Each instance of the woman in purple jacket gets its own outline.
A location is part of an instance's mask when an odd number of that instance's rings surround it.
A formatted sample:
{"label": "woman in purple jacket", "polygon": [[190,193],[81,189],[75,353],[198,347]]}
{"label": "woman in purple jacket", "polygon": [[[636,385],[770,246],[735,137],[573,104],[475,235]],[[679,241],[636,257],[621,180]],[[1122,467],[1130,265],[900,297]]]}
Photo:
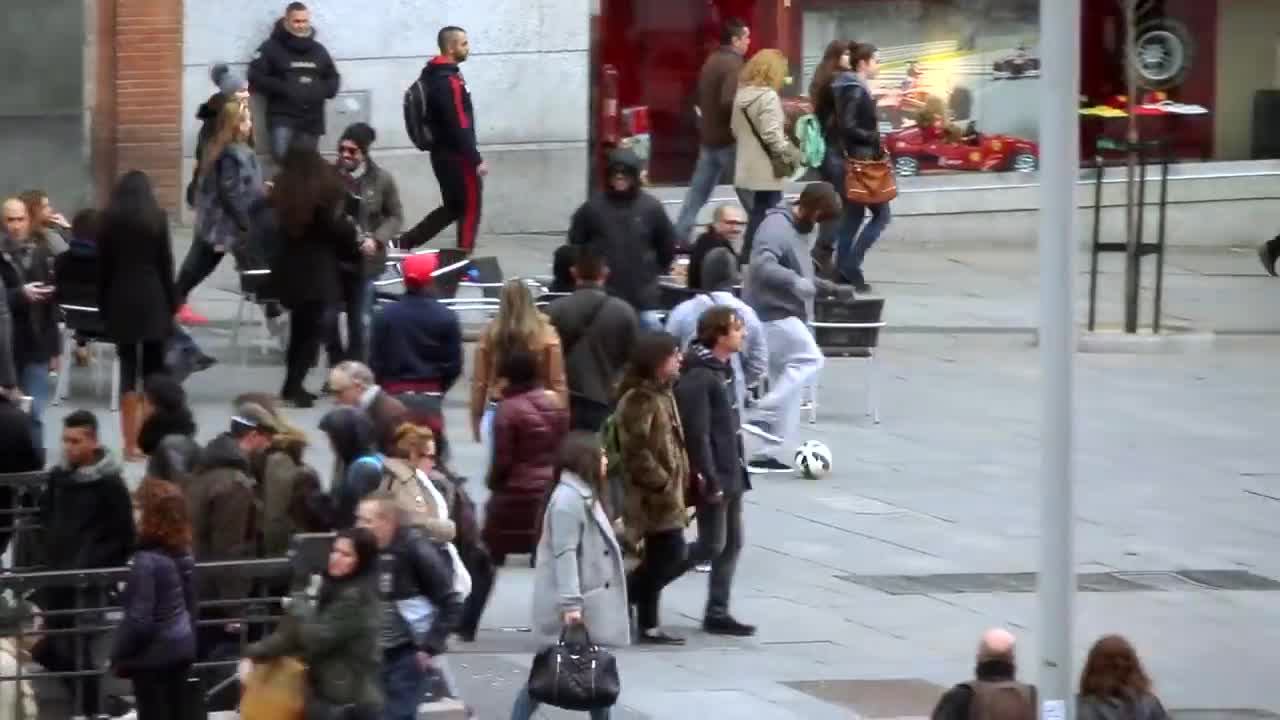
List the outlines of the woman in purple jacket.
{"label": "woman in purple jacket", "polygon": [[196,604],[194,585],[194,564],[191,553],[192,532],[185,499],[179,487],[166,481],[147,478],[136,492],[141,511],[138,549],[133,556],[123,602],[124,619],[117,631],[111,655],[111,664],[115,674],[132,679],[138,720],[178,720],[189,703],[184,696],[188,672],[196,654],[194,623]]}

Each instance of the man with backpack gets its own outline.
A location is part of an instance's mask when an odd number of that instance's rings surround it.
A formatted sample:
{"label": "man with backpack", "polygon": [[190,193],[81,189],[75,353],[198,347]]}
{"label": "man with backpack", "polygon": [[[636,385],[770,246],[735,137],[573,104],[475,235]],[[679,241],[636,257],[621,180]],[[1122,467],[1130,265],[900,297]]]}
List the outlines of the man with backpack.
{"label": "man with backpack", "polygon": [[1016,681],[1015,645],[1016,640],[1013,634],[1001,628],[989,629],[982,635],[977,654],[974,680],[956,685],[941,697],[931,716],[931,720],[1035,720],[1038,716],[1038,695],[1035,686]]}
{"label": "man with backpack", "polygon": [[629,357],[638,329],[638,316],[628,303],[607,293],[603,287],[609,272],[606,260],[587,245],[578,253],[571,271],[577,287],[571,295],[555,300],[548,309],[548,314],[560,337],[570,395],[570,421],[572,429],[598,432],[613,408],[613,390]]}
{"label": "man with backpack", "polygon": [[489,172],[478,150],[471,96],[459,67],[469,57],[469,42],[466,31],[454,25],[440,29],[437,40],[440,54],[427,63],[420,76],[407,90],[404,97],[404,113],[407,133],[418,149],[430,153],[432,167],[439,184],[443,204],[401,236],[402,248],[412,249],[427,243],[451,224],[457,223],[458,247],[470,254],[474,250],[481,213],[482,179]]}

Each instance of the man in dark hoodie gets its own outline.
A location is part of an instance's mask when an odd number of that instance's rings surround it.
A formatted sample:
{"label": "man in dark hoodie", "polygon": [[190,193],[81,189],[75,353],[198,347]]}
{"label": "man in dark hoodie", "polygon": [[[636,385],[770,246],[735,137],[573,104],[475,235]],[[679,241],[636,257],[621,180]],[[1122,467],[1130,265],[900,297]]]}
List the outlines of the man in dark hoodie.
{"label": "man in dark hoodie", "polygon": [[764,326],[769,355],[769,393],[756,404],[756,417],[742,427],[766,442],[749,465],[751,472],[791,472],[791,466],[776,457],[786,442],[798,429],[803,390],[815,380],[825,361],[808,325],[816,295],[852,298],[853,288],[815,277],[815,268],[810,256],[812,235],[817,224],[834,219],[841,210],[842,200],[828,182],[810,183],[794,205],[784,203],[768,211],[756,234],[743,299],[755,310]]}
{"label": "man in dark hoodie", "polygon": [[384,456],[379,453],[376,445],[374,425],[368,416],[357,407],[339,406],[328,412],[320,421],[319,428],[328,437],[335,459],[335,464],[329,491],[333,504],[334,527],[339,530],[351,527],[355,521],[356,507],[364,497],[377,490],[383,480]]}
{"label": "man in dark hoodie", "polygon": [[729,613],[730,588],[743,542],[743,496],[751,487],[746,470],[731,358],[741,350],[746,332],[742,317],[731,307],[719,304],[703,312],[698,322],[697,340],[688,347],[675,395],[688,446],[691,469],[702,476],[704,488],[697,511],[698,539],[687,555],[686,570],[710,560],[711,570],[703,628],[707,633],[738,636],[754,636],[756,627],[736,621]]}
{"label": "man in dark hoodie", "polygon": [[278,163],[293,143],[315,150],[320,136],[325,134],[325,102],[337,95],[340,85],[340,76],[327,49],[316,40],[316,32],[311,23],[309,10],[303,2],[290,2],[283,18],[276,23],[269,38],[260,45],[249,66],[249,82],[255,93],[265,96],[267,101],[267,123],[270,134],[272,155]]}
{"label": "man in dark hoodie", "polygon": [[[48,485],[38,504],[39,523],[43,530],[42,552],[47,569],[63,571],[124,566],[129,561],[135,538],[132,502],[123,478],[120,461],[99,443],[97,418],[90,411],[78,410],[64,418],[62,436],[63,460],[49,472]],[[73,635],[49,635],[32,648],[32,657],[49,671],[62,672],[90,668],[88,652],[83,648],[78,658]],[[75,587],[46,587],[37,592],[36,604],[46,611],[68,610],[78,606]],[[81,710],[85,716],[96,717],[98,704],[97,677],[90,677],[83,681]],[[76,620],[66,616],[53,616],[48,621],[49,629],[68,629],[76,626]],[[102,606],[104,599],[89,590],[78,599],[81,607]]]}
{"label": "man in dark hoodie", "polygon": [[437,37],[440,54],[429,61],[422,71],[419,81],[424,89],[428,108],[426,115],[427,127],[434,142],[431,152],[431,164],[440,188],[443,203],[401,237],[401,246],[411,249],[427,243],[451,224],[457,222],[457,247],[469,253],[474,250],[481,213],[483,179],[489,171],[478,149],[471,95],[459,67],[469,56],[469,40],[463,28],[449,26],[440,30]]}
{"label": "man in dark hoodie", "polygon": [[[0,473],[23,473],[40,471],[44,465],[43,453],[37,448],[31,436],[28,417],[7,392],[0,391],[0,447],[5,449],[0,456]],[[0,521],[0,552],[0,556],[7,550],[11,536],[12,516],[6,515]],[[16,494],[12,486],[0,486],[0,511],[13,510]]]}
{"label": "man in dark hoodie", "polygon": [[571,245],[592,246],[595,252],[605,258],[608,266],[615,270],[607,277],[606,290],[628,302],[637,311],[642,330],[661,331],[659,277],[668,271],[675,256],[676,233],[659,199],[641,189],[640,175],[642,163],[635,153],[627,149],[616,149],[609,155],[607,187],[581,206],[572,217],[568,240]]}
{"label": "man in dark hoodie", "polygon": [[[259,528],[256,486],[249,458],[268,447],[276,433],[274,418],[268,410],[254,403],[243,403],[235,412],[228,431],[216,437],[202,452],[194,476],[184,489],[193,525],[193,553],[198,563],[252,559],[255,555]],[[203,572],[199,578],[199,597],[203,600],[242,600],[249,596],[253,580],[238,572]],[[237,628],[233,623],[223,626],[205,626],[200,628],[200,657],[221,656],[223,648],[235,643]],[[235,616],[236,607],[209,612],[213,615]]]}

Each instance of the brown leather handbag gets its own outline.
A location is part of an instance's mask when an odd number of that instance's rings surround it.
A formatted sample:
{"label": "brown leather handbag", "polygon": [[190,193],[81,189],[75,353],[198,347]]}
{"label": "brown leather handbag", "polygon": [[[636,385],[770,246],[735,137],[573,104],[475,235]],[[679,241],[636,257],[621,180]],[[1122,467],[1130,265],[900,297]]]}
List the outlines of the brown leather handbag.
{"label": "brown leather handbag", "polygon": [[871,160],[860,160],[845,156],[845,197],[849,202],[868,206],[886,203],[896,198],[898,194],[894,169],[888,153],[882,147],[879,159]]}

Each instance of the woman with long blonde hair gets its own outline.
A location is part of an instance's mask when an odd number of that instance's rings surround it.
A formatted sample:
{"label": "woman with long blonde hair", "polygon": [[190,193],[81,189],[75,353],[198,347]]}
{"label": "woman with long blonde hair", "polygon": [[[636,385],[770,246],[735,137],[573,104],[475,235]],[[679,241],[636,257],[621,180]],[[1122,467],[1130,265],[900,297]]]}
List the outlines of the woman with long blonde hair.
{"label": "woman with long blonde hair", "polygon": [[238,253],[246,245],[254,216],[265,203],[266,194],[261,168],[250,142],[253,131],[253,121],[250,107],[239,99],[232,99],[223,104],[218,115],[216,130],[203,149],[196,173],[195,207],[196,216],[194,240],[178,274],[177,291],[180,305],[185,305],[189,292],[211,274],[228,251]]}
{"label": "woman with long blonde hair", "polygon": [[506,382],[499,372],[512,349],[522,349],[534,355],[538,362],[538,377],[544,387],[558,394],[567,408],[568,392],[560,340],[557,332],[545,315],[538,310],[531,292],[523,280],[513,278],[503,285],[498,314],[486,327],[474,352],[470,405],[471,424],[474,439],[478,442],[488,435],[497,402],[501,399]]}
{"label": "woman with long blonde hair", "polygon": [[784,54],[776,49],[763,49],[751,58],[742,69],[735,98],[731,127],[737,142],[735,169],[735,186],[741,194],[750,194],[752,198],[748,225],[741,257],[743,263],[749,262],[754,235],[766,212],[781,202],[783,185],[787,177],[803,164],[803,153],[788,139],[785,129],[785,115],[779,92],[787,82],[788,62]]}

